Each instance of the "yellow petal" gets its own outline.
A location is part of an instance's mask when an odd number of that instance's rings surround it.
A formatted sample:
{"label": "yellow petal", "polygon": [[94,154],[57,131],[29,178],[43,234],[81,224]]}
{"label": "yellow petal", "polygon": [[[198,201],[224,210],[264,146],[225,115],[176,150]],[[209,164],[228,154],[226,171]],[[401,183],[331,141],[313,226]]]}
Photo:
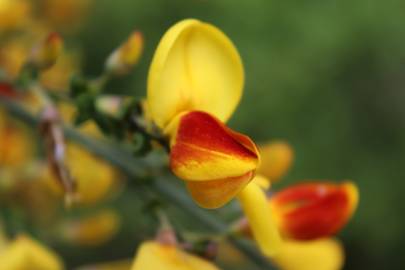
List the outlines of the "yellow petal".
{"label": "yellow petal", "polygon": [[171,245],[164,245],[157,242],[150,241],[142,244],[139,249],[136,256],[135,260],[132,266],[131,270],[220,270],[216,266],[209,262],[203,259],[185,252],[175,246]]}
{"label": "yellow petal", "polygon": [[263,176],[264,175],[256,174],[252,181],[253,182],[259,186],[264,190],[266,190],[270,189],[271,185],[270,180]]}
{"label": "yellow petal", "polygon": [[56,63],[57,58],[61,55],[63,48],[63,40],[59,34],[54,32],[48,34],[45,40],[38,44],[38,45],[33,51],[31,58],[32,63],[38,68],[42,69],[46,69],[50,67]]}
{"label": "yellow petal", "polygon": [[9,167],[20,167],[28,162],[32,157],[34,153],[34,147],[30,141],[30,136],[29,131],[22,126],[17,122],[10,118],[6,112],[0,110],[0,166]]}
{"label": "yellow petal", "polygon": [[[14,80],[18,75],[27,58],[29,51],[24,43],[24,39],[18,39],[17,38],[7,41],[3,41],[0,50],[0,65],[2,69],[5,74],[10,80]],[[0,18],[2,16],[0,10]],[[9,1],[15,1],[13,0],[6,0]],[[1,30],[1,24],[0,26],[0,32]]]}
{"label": "yellow petal", "polygon": [[25,0],[0,0],[0,31],[4,30],[8,30],[16,27],[21,25],[26,21],[29,16],[26,16],[29,14],[31,7],[30,2]]}
{"label": "yellow petal", "polygon": [[275,182],[285,175],[288,170],[291,166],[294,157],[294,153],[292,147],[288,143],[281,141],[274,141],[264,145],[258,147],[261,154],[261,163],[258,169],[258,173],[268,177],[271,182]]}
{"label": "yellow petal", "polygon": [[20,270],[24,269],[37,270],[59,270],[64,269],[61,261],[57,255],[51,250],[47,248],[38,242],[26,236],[20,236],[15,240],[7,247],[5,251],[0,254],[0,270]]}
{"label": "yellow petal", "polygon": [[77,245],[90,246],[97,246],[103,244],[111,239],[117,232],[119,228],[120,224],[120,216],[114,211],[110,209],[105,209],[90,216],[82,218],[82,219],[65,221],[61,228],[61,233],[64,238],[68,241],[72,243]]}
{"label": "yellow petal", "polygon": [[240,193],[238,197],[241,203],[244,212],[249,222],[254,238],[262,252],[267,256],[272,257],[279,251],[281,244],[281,238],[275,223],[271,215],[271,209],[267,201],[266,196],[262,189],[258,185],[251,181]]}
{"label": "yellow petal", "polygon": [[92,204],[107,196],[106,195],[113,190],[116,183],[117,174],[113,167],[109,164],[76,145],[70,144],[68,147],[68,164],[72,174],[77,180],[77,189],[79,197],[79,201],[84,204]]}
{"label": "yellow petal", "polygon": [[122,45],[112,52],[110,56],[107,59],[105,66],[108,71],[117,74],[125,74],[129,72],[130,68],[136,64],[139,60],[143,50],[143,37],[142,33],[138,31],[134,31]]}
{"label": "yellow petal", "polygon": [[[107,197],[107,196],[115,191],[119,185],[118,173],[116,171],[111,165],[85,150],[81,146],[74,144],[67,144],[67,163],[72,175],[76,181],[77,185],[77,203],[83,205],[92,205]],[[59,196],[64,195],[62,187],[49,169],[44,176],[44,180],[50,191]]]}
{"label": "yellow petal", "polygon": [[188,19],[179,22],[170,28],[162,38],[157,48],[150,67],[148,79],[147,99],[152,117],[155,122],[159,127],[164,128],[177,114],[189,110],[199,110],[208,112],[224,122],[230,117],[240,100],[244,82],[244,72],[240,57],[235,47],[226,35],[214,26],[194,19]]}
{"label": "yellow petal", "polygon": [[279,253],[271,259],[281,270],[336,270],[342,269],[344,262],[344,251],[340,242],[334,239],[319,239],[321,240],[307,241],[296,241],[288,240],[284,241]]}
{"label": "yellow petal", "polygon": [[70,52],[63,51],[61,55],[57,58],[56,62],[53,66],[39,74],[41,84],[46,88],[52,90],[56,90],[61,91],[69,88],[70,82],[73,75],[79,69],[80,59],[78,51],[68,51]]}
{"label": "yellow petal", "polygon": [[213,209],[221,207],[224,205],[237,195],[249,182],[253,178],[253,173],[252,171],[238,177],[232,177],[218,180],[202,181],[186,181],[188,191],[189,191],[192,197],[199,206],[204,208]]}

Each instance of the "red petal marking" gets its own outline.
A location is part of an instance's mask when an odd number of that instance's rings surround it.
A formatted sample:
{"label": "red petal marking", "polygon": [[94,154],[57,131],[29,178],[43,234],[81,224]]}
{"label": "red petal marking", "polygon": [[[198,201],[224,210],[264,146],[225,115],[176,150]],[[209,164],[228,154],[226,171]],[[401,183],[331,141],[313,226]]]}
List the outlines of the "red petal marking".
{"label": "red petal marking", "polygon": [[0,97],[3,96],[10,98],[16,98],[18,97],[18,93],[16,91],[13,87],[13,86],[9,84],[4,82],[0,82]]}
{"label": "red petal marking", "polygon": [[271,198],[271,202],[277,214],[280,218],[280,224],[282,232],[289,237],[301,240],[308,240],[332,235],[339,231],[347,222],[351,216],[352,208],[347,190],[341,185],[326,183],[308,183],[292,186],[276,194]]}
{"label": "red petal marking", "polygon": [[236,177],[232,177],[224,179],[217,180],[203,181],[187,181],[187,187],[194,200],[202,207],[212,209],[221,207],[228,202],[246,186],[255,174],[251,171],[242,176]]}
{"label": "red petal marking", "polygon": [[222,123],[219,120],[207,113],[199,111],[193,111],[181,117],[178,129],[175,143],[171,150],[171,166],[172,168],[182,164],[191,159],[192,159],[198,162],[203,162],[209,159],[209,155],[200,155],[201,149],[207,150],[228,155],[235,156],[240,159],[257,159],[258,155],[257,148],[250,138],[244,135],[231,130]]}

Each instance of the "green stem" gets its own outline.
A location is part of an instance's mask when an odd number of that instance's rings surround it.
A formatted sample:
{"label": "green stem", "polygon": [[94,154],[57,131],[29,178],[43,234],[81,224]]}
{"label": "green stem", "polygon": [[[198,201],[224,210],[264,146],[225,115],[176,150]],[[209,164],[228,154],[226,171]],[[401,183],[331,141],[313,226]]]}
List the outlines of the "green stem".
{"label": "green stem", "polygon": [[[156,164],[152,160],[135,158],[128,152],[116,145],[95,140],[84,135],[69,127],[64,126],[64,130],[66,137],[82,145],[89,151],[101,157],[109,162],[119,168],[131,178],[135,179],[139,179],[149,175],[156,170]],[[229,226],[208,211],[200,208],[193,202],[183,189],[178,188],[177,185],[173,185],[174,176],[167,174],[158,174],[152,183],[151,188],[160,195],[164,197],[181,209],[201,224],[203,224],[212,231],[219,234],[227,234]],[[233,235],[228,235],[228,239],[232,244],[249,258],[257,267],[257,269],[274,269],[267,259],[263,257],[260,253],[246,241],[240,239]],[[0,104],[12,114],[29,125],[36,127],[40,120],[33,115],[17,102],[4,98],[0,98]]]}

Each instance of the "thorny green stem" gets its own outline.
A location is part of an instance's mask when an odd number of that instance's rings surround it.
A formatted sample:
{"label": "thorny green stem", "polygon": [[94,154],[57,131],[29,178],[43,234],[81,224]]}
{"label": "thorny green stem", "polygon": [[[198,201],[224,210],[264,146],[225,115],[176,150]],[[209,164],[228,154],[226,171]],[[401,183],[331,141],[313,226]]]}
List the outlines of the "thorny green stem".
{"label": "thorny green stem", "polygon": [[[174,177],[168,174],[158,174],[155,178],[150,187],[156,192],[170,201],[189,215],[215,233],[222,234],[227,234],[227,239],[248,258],[256,265],[256,269],[270,270],[274,269],[268,260],[264,257],[248,242],[232,234],[228,234],[228,225],[209,212],[198,207],[191,201],[190,197],[186,195],[184,191],[172,183]],[[131,178],[134,180],[142,178],[151,174],[151,171],[156,171],[156,164],[146,159],[135,158],[127,151],[115,145],[105,143],[101,143],[80,133],[72,128],[64,126],[64,132],[66,137],[82,145],[89,151],[99,156],[119,168]],[[0,100],[0,105],[13,115],[32,127],[37,127],[40,120],[25,109],[22,105],[15,101],[2,97]]]}

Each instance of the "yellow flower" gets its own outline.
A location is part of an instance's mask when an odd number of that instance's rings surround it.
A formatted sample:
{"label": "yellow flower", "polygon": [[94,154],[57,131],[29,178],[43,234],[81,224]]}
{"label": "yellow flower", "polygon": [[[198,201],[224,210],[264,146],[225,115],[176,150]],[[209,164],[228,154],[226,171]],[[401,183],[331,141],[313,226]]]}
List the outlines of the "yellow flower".
{"label": "yellow flower", "polygon": [[181,250],[174,245],[166,244],[162,244],[156,241],[143,242],[139,248],[132,266],[131,270],[204,270],[220,270],[215,265],[203,259]]}
{"label": "yellow flower", "polygon": [[40,81],[42,85],[48,89],[53,90],[67,90],[69,86],[70,80],[72,76],[78,67],[79,65],[79,60],[78,56],[76,52],[62,52],[62,53],[54,65],[40,74]]}
{"label": "yellow flower", "polygon": [[9,118],[4,111],[0,110],[0,167],[18,167],[26,164],[33,155],[34,151],[31,141],[30,143],[31,138],[28,132],[30,132],[18,123]]}
{"label": "yellow flower", "polygon": [[[117,186],[117,173],[111,165],[100,159],[79,146],[74,144],[67,144],[67,164],[77,184],[77,203],[81,205],[92,205],[100,201],[113,191]],[[64,195],[62,187],[55,178],[55,177],[49,170],[45,176],[45,181],[51,190],[60,196]]]}
{"label": "yellow flower", "polygon": [[[280,192],[272,193],[267,199],[271,209],[268,213],[275,221],[279,230],[282,234],[283,239],[279,252],[269,258],[282,270],[308,270],[312,269],[327,270],[338,270],[342,268],[344,263],[344,253],[343,248],[339,241],[333,238],[327,238],[335,234],[345,226],[358,206],[359,194],[357,186],[349,181],[338,184],[327,182],[310,182],[298,184],[286,188]],[[289,167],[293,158],[293,151],[287,143],[280,141],[275,141],[260,147],[263,162],[258,170],[264,175],[257,175],[253,181],[265,190],[269,188],[270,181],[264,176],[271,177],[271,182],[279,180],[285,173]],[[240,220],[234,225],[235,231],[250,237],[254,234],[254,230],[250,228],[248,212],[246,212],[247,217]]]}
{"label": "yellow flower", "polygon": [[274,254],[281,241],[273,220],[266,214],[269,210],[263,191],[254,184],[250,183],[260,162],[260,157],[256,146],[250,138],[225,126],[225,122],[229,119],[239,103],[243,91],[244,75],[242,62],[235,47],[226,35],[213,25],[193,19],[186,19],[172,26],[162,37],[154,55],[149,71],[147,87],[147,108],[152,120],[170,140],[170,168],[180,179],[184,180],[194,200],[201,206],[207,208],[221,207],[238,195],[252,225],[252,229],[262,251],[269,255]]}
{"label": "yellow flower", "polygon": [[44,246],[40,243],[33,239],[32,239],[25,235],[20,235],[8,245],[6,247],[0,254],[0,270],[60,270],[64,269],[61,259],[51,250]]}
{"label": "yellow flower", "polygon": [[79,202],[85,204],[93,204],[106,196],[113,188],[118,176],[116,172],[111,165],[100,159],[77,145],[71,144],[67,148],[68,166],[71,170],[72,175],[77,179],[77,189]]}
{"label": "yellow flower", "polygon": [[172,170],[179,178],[184,179],[191,194],[199,205],[206,208],[216,208],[225,204],[241,191],[249,182],[252,178],[259,161],[258,152],[254,143],[246,136],[233,131],[228,128],[218,120],[206,113],[197,111],[193,111],[181,117],[180,123],[176,124],[177,128],[172,137],[172,144],[170,156],[170,166]]}
{"label": "yellow flower", "polygon": [[300,241],[286,240],[283,244],[278,254],[272,258],[273,262],[282,270],[337,270],[342,269],[344,262],[344,251],[340,242],[335,239],[330,238],[326,239],[322,239],[309,241]]}
{"label": "yellow flower", "polygon": [[61,233],[64,239],[74,244],[86,246],[97,246],[104,243],[108,241],[115,235],[119,228],[120,224],[120,218],[116,212],[109,209],[105,209],[90,216],[79,219],[73,220],[69,220],[64,222],[61,228]]}
{"label": "yellow flower", "polygon": [[28,49],[23,40],[21,39],[13,39],[4,43],[0,47],[0,66],[2,70],[4,70],[6,76],[11,79],[15,79],[18,75],[27,58],[28,53]]}
{"label": "yellow flower", "polygon": [[64,30],[72,28],[77,26],[86,15],[90,9],[92,4],[93,0],[62,0],[64,1],[56,0],[44,0],[43,10],[45,18],[52,26],[64,28]]}
{"label": "yellow flower", "polygon": [[108,58],[106,62],[106,69],[110,72],[117,74],[124,74],[129,72],[130,68],[136,64],[139,60],[143,50],[143,38],[142,33],[138,31],[134,31],[123,44],[112,53]]}
{"label": "yellow flower", "polygon": [[47,35],[45,39],[41,42],[34,48],[30,58],[31,63],[35,65],[38,69],[47,69],[56,63],[57,59],[61,54],[63,49],[63,41],[60,35],[56,32],[52,32]]}
{"label": "yellow flower", "polygon": [[27,18],[31,8],[29,2],[25,0],[0,0],[0,31],[12,29],[16,27],[20,26],[24,23]]}
{"label": "yellow flower", "polygon": [[281,179],[286,173],[291,166],[294,157],[294,153],[292,148],[287,142],[281,141],[272,141],[268,143],[259,146],[259,150],[261,154],[261,163],[257,171],[259,173],[267,177],[273,183]]}
{"label": "yellow flower", "polygon": [[330,236],[335,234],[345,226],[353,214],[358,205],[358,190],[355,184],[351,182],[345,182],[341,184],[336,184],[329,182],[312,182],[299,184],[288,187],[281,191],[274,194],[269,200],[272,207],[274,216],[282,233],[292,239],[305,240],[310,240]]}

